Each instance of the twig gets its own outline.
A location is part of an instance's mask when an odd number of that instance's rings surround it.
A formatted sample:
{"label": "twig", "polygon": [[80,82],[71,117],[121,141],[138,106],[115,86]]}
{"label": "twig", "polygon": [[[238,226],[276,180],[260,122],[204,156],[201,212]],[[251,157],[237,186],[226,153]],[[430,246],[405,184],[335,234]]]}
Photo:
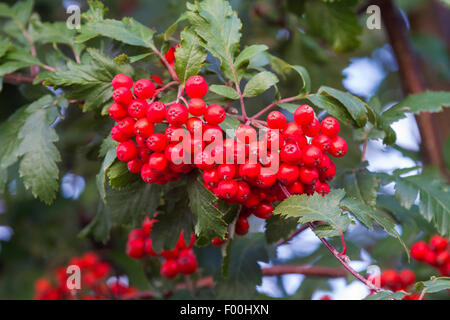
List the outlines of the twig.
{"label": "twig", "polygon": [[162,53],[155,47],[151,47],[152,50],[158,55],[165,66],[168,70],[169,74],[170,74],[174,81],[179,82],[179,80],[178,76],[175,71],[172,67],[168,62]]}
{"label": "twig", "polygon": [[295,101],[301,99],[297,96],[293,96],[295,97],[290,97],[278,100],[279,101],[274,102],[267,106],[257,113],[251,117],[249,118],[252,120],[258,119],[261,116],[277,105],[277,103],[283,103]]}
{"label": "twig", "polygon": [[17,73],[12,73],[4,75],[3,80],[6,83],[17,84],[24,83],[28,83],[30,84],[34,82],[35,76],[28,75]]}

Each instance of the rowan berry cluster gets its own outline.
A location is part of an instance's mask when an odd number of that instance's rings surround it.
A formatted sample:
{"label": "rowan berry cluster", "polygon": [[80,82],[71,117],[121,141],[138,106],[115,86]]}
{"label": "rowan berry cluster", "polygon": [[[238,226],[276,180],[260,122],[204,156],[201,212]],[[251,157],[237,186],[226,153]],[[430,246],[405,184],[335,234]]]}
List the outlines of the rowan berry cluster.
{"label": "rowan berry cluster", "polygon": [[197,261],[194,253],[192,249],[195,241],[195,236],[191,233],[191,239],[189,244],[186,244],[182,230],[174,249],[170,250],[162,250],[159,254],[155,252],[152,246],[151,232],[153,224],[158,220],[146,218],[142,224],[142,228],[133,229],[129,234],[126,251],[127,255],[136,259],[140,259],[147,256],[154,257],[162,257],[164,260],[161,266],[161,275],[171,279],[175,278],[178,274],[189,275],[195,272],[197,268]]}
{"label": "rowan berry cluster", "polygon": [[[59,267],[55,273],[53,279],[41,278],[37,279],[34,286],[35,292],[34,298],[38,300],[70,300],[81,299],[85,300],[100,299],[109,299],[123,297],[138,292],[135,288],[127,286],[123,282],[116,280],[106,282],[111,270],[110,264],[101,260],[97,254],[92,252],[89,252],[80,257],[75,257],[70,260],[67,266]],[[71,276],[67,272],[69,266],[79,266],[81,279],[80,288],[76,289],[68,287],[68,277]]]}
{"label": "rowan berry cluster", "polygon": [[[399,272],[395,270],[391,269],[387,269],[380,274],[382,275],[373,276],[369,276],[368,279],[374,284],[382,288],[390,290],[395,292],[400,290],[408,292],[408,291],[414,283],[416,279],[415,273],[411,270],[405,269]],[[410,294],[406,295],[401,300],[420,300],[420,295],[415,293]]]}
{"label": "rowan berry cluster", "polygon": [[438,235],[433,235],[435,236],[431,237],[428,244],[424,241],[419,241],[414,244],[411,248],[411,254],[412,258],[418,261],[424,262],[438,269],[442,276],[450,276],[450,252],[449,239],[442,237]]}

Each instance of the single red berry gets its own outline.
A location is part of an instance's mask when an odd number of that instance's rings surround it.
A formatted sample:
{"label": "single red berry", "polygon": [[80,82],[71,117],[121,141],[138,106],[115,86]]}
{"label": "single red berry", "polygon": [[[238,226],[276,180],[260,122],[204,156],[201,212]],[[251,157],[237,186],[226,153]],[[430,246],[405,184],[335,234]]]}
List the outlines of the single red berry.
{"label": "single red berry", "polygon": [[123,162],[127,162],[132,160],[136,158],[138,154],[138,149],[136,145],[133,141],[129,140],[121,143],[117,146],[116,154],[118,159]]}
{"label": "single red berry", "polygon": [[187,79],[186,83],[185,84],[185,91],[187,95],[191,98],[202,98],[206,95],[208,88],[206,81],[202,76],[198,75],[194,75]]}
{"label": "single red berry", "polygon": [[302,152],[300,148],[297,144],[293,143],[288,143],[283,146],[283,147],[280,152],[280,157],[281,161],[290,164],[297,165],[300,160],[302,156]]}
{"label": "single red berry", "polygon": [[225,120],[226,116],[226,113],[224,108],[219,105],[215,104],[210,104],[207,108],[204,114],[204,118],[208,123],[213,125],[217,125],[221,123]]}
{"label": "single red berry", "polygon": [[247,163],[239,165],[239,174],[241,178],[247,181],[252,181],[256,179],[257,179],[261,170],[261,165],[258,163]]}
{"label": "single red berry", "polygon": [[287,190],[288,190],[290,194],[302,194],[304,192],[304,188],[303,184],[299,181],[295,181],[295,182],[287,186]]}
{"label": "single red berry", "polygon": [[267,117],[267,126],[272,129],[285,129],[287,125],[287,120],[286,118],[281,112],[277,111],[273,111],[269,113]]}
{"label": "single red berry", "polygon": [[244,204],[245,207],[250,208],[254,207],[259,203],[261,199],[260,200],[259,194],[255,193],[256,192],[251,192]]}
{"label": "single red berry", "polygon": [[234,178],[236,173],[236,168],[234,164],[220,164],[217,169],[218,176],[219,180],[229,180]]}
{"label": "single red berry", "polygon": [[302,126],[306,126],[310,124],[313,120],[315,116],[313,108],[308,105],[302,105],[298,107],[294,113],[294,120],[298,125]]}
{"label": "single red berry", "polygon": [[128,235],[128,240],[130,240],[138,238],[143,238],[145,235],[142,229],[138,228],[131,230],[129,234]]}
{"label": "single red berry", "polygon": [[315,183],[318,180],[319,176],[318,172],[316,168],[302,167],[301,167],[299,171],[299,179],[302,183],[310,185]]}
{"label": "single red berry", "polygon": [[280,150],[284,145],[284,140],[279,130],[275,129],[268,129],[263,139],[263,144],[265,144],[266,145],[268,150],[272,150],[272,151],[276,150]]}
{"label": "single red berry", "polygon": [[185,130],[177,126],[170,125],[165,129],[165,133],[164,134],[166,138],[168,143],[178,143],[180,142],[187,136]]}
{"label": "single red berry", "polygon": [[166,107],[163,102],[158,101],[154,101],[156,102],[151,103],[147,109],[147,117],[151,122],[155,123],[159,123],[165,120],[166,112]]}
{"label": "single red berry", "polygon": [[124,134],[121,130],[118,125],[116,125],[112,128],[111,133],[111,135],[112,139],[118,142],[123,142],[129,140],[130,137]]}
{"label": "single red berry", "polygon": [[218,184],[218,195],[220,198],[229,200],[233,198],[234,198],[237,193],[238,189],[238,185],[236,181],[234,180],[220,180]]}
{"label": "single red berry", "polygon": [[144,182],[149,183],[154,183],[159,177],[159,175],[153,171],[149,164],[144,164],[141,169],[141,177]]}
{"label": "single red berry", "polygon": [[346,154],[347,150],[347,144],[345,140],[341,137],[337,136],[331,140],[329,152],[332,156],[337,157],[342,157]]}
{"label": "single red berry", "polygon": [[201,116],[205,113],[207,106],[203,99],[198,98],[194,98],[189,101],[189,113],[194,116]]}
{"label": "single red berry", "polygon": [[327,183],[323,182],[323,183],[318,181],[318,186],[316,186],[315,191],[321,195],[323,196],[327,195],[330,191],[330,187]]}
{"label": "single red berry", "polygon": [[302,127],[304,134],[309,137],[314,137],[319,134],[320,130],[320,123],[315,117],[312,122],[309,125],[305,126]]}
{"label": "single red berry", "polygon": [[134,99],[128,106],[128,114],[132,117],[137,119],[144,118],[146,115],[148,109],[148,105],[146,101],[141,99]]}
{"label": "single red berry", "polygon": [[436,264],[437,266],[441,266],[445,265],[450,262],[450,255],[449,251],[442,251],[438,253],[436,257]]}
{"label": "single red berry", "polygon": [[301,127],[295,122],[289,122],[285,128],[283,129],[282,134],[283,138],[288,142],[297,142],[303,138],[304,138],[303,131]]}
{"label": "single red berry", "polygon": [[311,144],[317,147],[323,152],[328,151],[330,147],[331,140],[328,136],[323,134],[318,134],[320,135],[317,135],[312,139]]}
{"label": "single red berry", "polygon": [[323,154],[321,150],[317,147],[312,145],[308,145],[303,148],[302,153],[302,159],[303,163],[307,166],[314,167],[320,164],[321,159]]}
{"label": "single red berry", "polygon": [[142,223],[142,230],[145,236],[148,236],[150,233],[153,226],[157,221],[156,219],[150,219],[149,217],[145,217],[144,221]]}
{"label": "single red berry", "polygon": [[424,261],[430,265],[435,266],[437,265],[437,254],[433,251],[432,250],[428,250],[425,255],[424,257]]}
{"label": "single red berry", "polygon": [[332,180],[336,173],[336,167],[334,163],[332,161],[329,166],[325,170],[320,172],[320,177],[321,181],[327,181]]}
{"label": "single red berry", "polygon": [[112,85],[114,89],[121,87],[130,88],[128,89],[132,88],[133,84],[133,80],[128,76],[123,74],[118,74],[113,78],[112,83]]}
{"label": "single red berry", "polygon": [[153,82],[148,79],[141,79],[137,81],[136,82],[134,86],[134,92],[137,97],[145,100],[150,98],[154,95],[155,91],[155,87],[153,83]]}
{"label": "single red berry", "polygon": [[235,197],[236,202],[241,204],[245,203],[248,199],[250,195],[251,191],[250,186],[244,181],[238,181],[238,189],[236,194]]}
{"label": "single red berry", "polygon": [[206,143],[210,143],[211,142],[216,141],[216,139],[222,139],[223,137],[223,133],[220,127],[216,125],[204,124],[203,129],[203,139]]}
{"label": "single red berry", "polygon": [[181,251],[177,260],[179,267],[180,274],[181,273],[185,275],[189,275],[195,272],[197,268],[197,261],[195,256],[192,251],[193,250],[187,249]]}
{"label": "single red berry", "polygon": [[241,236],[247,234],[249,230],[249,224],[247,218],[243,217],[239,217],[237,221],[236,220],[235,230],[236,234]]}
{"label": "single red berry", "polygon": [[142,258],[145,254],[144,247],[144,239],[142,238],[135,238],[127,242],[127,246],[126,251],[127,255],[133,258],[138,259]]}
{"label": "single red berry", "polygon": [[442,251],[446,249],[448,244],[448,240],[447,239],[442,237],[439,235],[434,235],[430,240],[430,248],[435,251],[438,252]]}
{"label": "single red berry", "polygon": [[134,136],[135,135],[135,131],[134,126],[136,121],[132,118],[130,117],[126,117],[118,122],[117,126],[126,137],[130,138]]}
{"label": "single red berry", "polygon": [[201,135],[202,133],[203,123],[201,119],[197,117],[191,117],[186,121],[186,125],[185,123],[187,129],[191,134],[192,135],[196,134]]}
{"label": "single red berry", "polygon": [[179,266],[177,261],[172,259],[168,260],[166,260],[161,266],[161,275],[168,278],[172,279],[176,277],[179,272]]}
{"label": "single red berry", "polygon": [[148,148],[152,151],[157,152],[163,152],[165,149],[167,145],[167,141],[166,136],[160,133],[153,133],[148,136],[148,137],[146,141],[146,144]]}
{"label": "single red berry", "polygon": [[220,239],[219,237],[215,237],[211,242],[212,245],[217,246],[221,246],[226,243],[227,240],[225,239]]}
{"label": "single red berry", "polygon": [[127,166],[129,171],[133,173],[138,174],[142,171],[141,170],[143,164],[140,160],[136,159],[132,159],[134,160],[128,161]]}
{"label": "single red berry", "polygon": [[327,117],[322,120],[321,125],[321,133],[326,135],[331,138],[333,138],[337,136],[339,132],[340,128],[339,121],[332,117]]}
{"label": "single red berry", "polygon": [[114,101],[121,104],[126,105],[130,104],[133,99],[133,97],[132,93],[130,89],[125,87],[120,87],[116,89],[115,89],[112,96]]}
{"label": "single red berry", "polygon": [[405,288],[405,289],[411,285],[415,282],[415,276],[414,272],[408,269],[404,269],[406,270],[401,271],[399,275],[403,288]]}
{"label": "single red berry", "polygon": [[277,173],[274,171],[268,168],[261,168],[261,170],[256,180],[256,185],[261,188],[267,188],[275,184],[277,179]]}
{"label": "single red berry", "polygon": [[299,169],[297,166],[284,163],[282,164],[281,164],[277,174],[277,178],[281,183],[285,185],[289,185],[295,182],[299,177]]}
{"label": "single red berry", "polygon": [[203,171],[202,176],[205,183],[207,185],[211,187],[217,187],[219,180],[217,172],[217,169],[214,168],[214,169]]}
{"label": "single red berry", "polygon": [[253,127],[249,125],[242,124],[237,128],[236,133],[236,137],[238,141],[245,144],[249,144],[255,142],[256,142],[257,137],[257,133],[256,131]]}
{"label": "single red berry", "polygon": [[324,153],[323,153],[319,164],[317,166],[317,170],[318,168],[320,172],[326,171],[325,170],[331,165],[331,161],[328,155]]}
{"label": "single red berry", "polygon": [[156,153],[152,153],[149,159],[149,163],[148,163],[151,169],[156,173],[160,173],[164,172],[167,168],[168,166],[168,162],[164,154],[162,153],[158,153],[154,152]]}
{"label": "single red berry", "polygon": [[180,126],[184,124],[188,119],[189,117],[188,110],[184,105],[179,103],[175,103],[167,108],[166,113],[166,118],[168,122],[172,125],[176,126]]}
{"label": "single red berry", "polygon": [[254,213],[255,216],[262,219],[266,220],[270,218],[272,215],[273,210],[273,206],[268,202],[262,202],[256,206]]}
{"label": "single red berry", "polygon": [[139,135],[143,137],[148,137],[153,133],[155,128],[153,123],[151,122],[146,118],[142,118],[142,119],[137,120],[134,126],[136,136],[137,135]]}
{"label": "single red berry", "polygon": [[109,108],[108,111],[109,115],[113,120],[118,121],[128,116],[128,112],[126,107],[118,103],[114,102]]}

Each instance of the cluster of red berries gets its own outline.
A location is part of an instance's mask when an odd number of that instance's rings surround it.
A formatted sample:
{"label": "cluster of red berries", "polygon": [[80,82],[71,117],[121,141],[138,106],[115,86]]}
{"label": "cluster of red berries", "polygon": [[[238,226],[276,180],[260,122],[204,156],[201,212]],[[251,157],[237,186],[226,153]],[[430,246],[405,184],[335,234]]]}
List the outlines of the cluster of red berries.
{"label": "cluster of red berries", "polygon": [[[377,276],[369,276],[368,278],[372,283],[381,287],[395,292],[400,290],[407,291],[414,283],[416,279],[415,273],[411,270],[405,269],[399,272],[395,270],[391,269],[387,269]],[[403,296],[402,300],[419,300],[421,295],[414,293]]]}
{"label": "cluster of red berries", "polygon": [[419,261],[424,262],[438,269],[442,276],[450,276],[450,252],[449,239],[447,239],[438,235],[434,235],[430,240],[428,244],[424,241],[419,241],[414,244],[411,248],[411,255],[415,260]]}
{"label": "cluster of red berries", "polygon": [[162,250],[159,254],[155,252],[152,246],[152,241],[150,236],[153,224],[158,220],[146,218],[142,224],[142,228],[133,229],[129,234],[126,250],[127,255],[138,260],[146,256],[157,257],[161,257],[165,259],[161,266],[161,275],[165,277],[173,279],[179,274],[189,275],[195,272],[197,268],[197,262],[196,257],[192,249],[195,241],[195,235],[191,233],[191,239],[189,244],[186,244],[182,231],[179,237],[175,248],[171,250]]}
{"label": "cluster of red berries", "polygon": [[[75,257],[70,260],[67,266],[61,267],[57,269],[54,275],[54,279],[40,278],[35,281],[35,294],[34,298],[38,300],[68,300],[81,299],[85,300],[100,299],[109,299],[127,296],[138,292],[135,288],[127,286],[122,282],[117,280],[106,282],[108,275],[110,275],[111,267],[107,262],[101,261],[98,255],[92,252],[89,252],[80,257]],[[76,265],[80,268],[80,274],[81,278],[80,289],[70,289],[67,284],[70,274],[67,273],[68,267]]]}

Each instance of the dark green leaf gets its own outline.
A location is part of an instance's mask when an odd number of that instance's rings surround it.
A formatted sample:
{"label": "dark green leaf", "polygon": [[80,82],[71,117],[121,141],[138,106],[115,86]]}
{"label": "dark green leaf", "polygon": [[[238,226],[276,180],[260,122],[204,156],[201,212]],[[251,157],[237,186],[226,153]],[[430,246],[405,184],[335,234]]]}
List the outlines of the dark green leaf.
{"label": "dark green leaf", "polygon": [[263,71],[252,77],[246,85],[244,89],[243,95],[246,97],[253,97],[257,96],[261,94],[273,86],[279,81],[275,74],[271,72],[267,71]]}
{"label": "dark green leaf", "polygon": [[222,85],[211,85],[209,88],[210,91],[222,96],[223,96],[232,100],[236,100],[239,99],[239,96],[235,89],[232,88],[228,86]]}
{"label": "dark green leaf", "polygon": [[180,45],[175,52],[175,69],[178,76],[182,84],[184,84],[188,78],[199,73],[204,62],[206,58],[206,52],[200,44],[200,38],[195,35],[195,34],[188,30],[184,30],[181,34],[181,38]]}
{"label": "dark green leaf", "polygon": [[291,235],[296,229],[298,224],[296,218],[284,218],[279,215],[275,215],[266,221],[265,232],[266,239],[269,244],[275,243],[278,241],[285,239]]}

